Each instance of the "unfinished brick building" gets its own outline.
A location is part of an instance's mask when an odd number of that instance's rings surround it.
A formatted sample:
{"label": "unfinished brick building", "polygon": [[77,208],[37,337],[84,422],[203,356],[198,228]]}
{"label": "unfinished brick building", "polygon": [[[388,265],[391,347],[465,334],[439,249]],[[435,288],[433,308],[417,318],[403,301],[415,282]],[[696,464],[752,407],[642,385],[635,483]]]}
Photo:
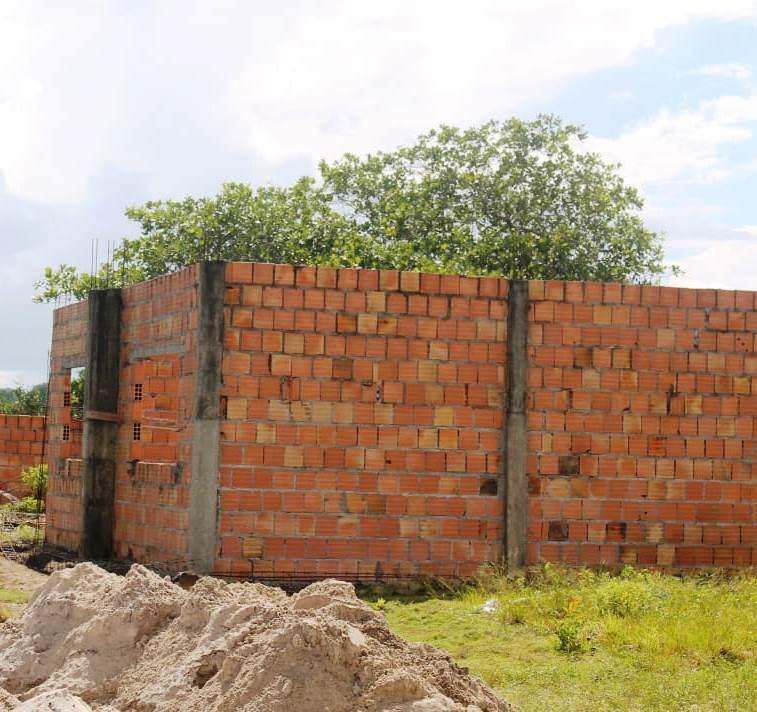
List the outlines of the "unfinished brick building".
{"label": "unfinished brick building", "polygon": [[[126,289],[94,291],[88,301],[55,311],[49,441],[48,543],[95,559],[116,557],[227,574],[280,578],[334,575],[353,578],[472,574],[484,562],[655,565],[674,568],[757,565],[757,479],[754,466],[757,406],[756,293],[573,282],[509,282],[505,279],[245,263],[205,263]],[[87,366],[84,420],[73,421],[68,403],[70,368]]]}

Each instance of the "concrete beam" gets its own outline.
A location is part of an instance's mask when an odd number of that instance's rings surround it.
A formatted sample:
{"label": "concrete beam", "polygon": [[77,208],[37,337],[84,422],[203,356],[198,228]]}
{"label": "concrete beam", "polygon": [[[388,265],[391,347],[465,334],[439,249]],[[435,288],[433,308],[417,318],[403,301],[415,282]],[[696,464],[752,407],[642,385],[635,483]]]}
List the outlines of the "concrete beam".
{"label": "concrete beam", "polygon": [[504,559],[508,569],[517,569],[526,565],[528,513],[527,442],[527,371],[528,367],[527,350],[528,316],[528,282],[523,280],[511,280],[509,286],[508,303],[507,358],[507,387],[505,429],[505,471],[504,504],[505,514]]}
{"label": "concrete beam", "polygon": [[87,341],[83,436],[82,443],[81,510],[81,535],[79,553],[82,558],[100,560],[111,558],[113,551],[113,534],[118,401],[119,389],[120,357],[121,289],[92,290],[88,296],[89,318]]}
{"label": "concrete beam", "polygon": [[64,356],[60,359],[60,366],[63,371],[76,368],[85,367],[87,356],[84,352],[80,354],[76,354]]}
{"label": "concrete beam", "polygon": [[195,388],[194,416],[192,424],[192,453],[190,487],[189,563],[197,573],[211,573],[214,567],[217,547],[220,446],[221,401],[225,276],[224,262],[203,262],[199,264],[198,307],[197,368]]}
{"label": "concrete beam", "polygon": [[183,354],[186,350],[183,342],[170,342],[166,343],[132,346],[129,352],[129,363],[134,363],[142,359],[145,359],[164,354]]}

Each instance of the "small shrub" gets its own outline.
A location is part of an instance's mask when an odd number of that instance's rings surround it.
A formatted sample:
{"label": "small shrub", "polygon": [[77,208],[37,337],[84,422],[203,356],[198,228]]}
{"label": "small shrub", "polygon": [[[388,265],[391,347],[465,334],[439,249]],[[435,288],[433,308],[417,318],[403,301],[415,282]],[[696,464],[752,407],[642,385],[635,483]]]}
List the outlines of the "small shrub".
{"label": "small shrub", "polygon": [[601,615],[611,615],[622,618],[636,618],[652,610],[658,605],[660,598],[647,584],[637,579],[619,578],[607,582],[598,589],[596,596],[596,602],[598,610]]}
{"label": "small shrub", "polygon": [[48,468],[46,464],[42,464],[25,468],[21,474],[21,478],[23,482],[31,491],[31,497],[36,500],[44,500],[46,495],[48,483]]}
{"label": "small shrub", "polygon": [[568,589],[560,588],[545,593],[544,598],[550,615],[555,618],[560,619],[571,618],[577,614],[583,603],[582,597],[573,591]]}
{"label": "small shrub", "polygon": [[534,604],[529,602],[527,598],[520,598],[504,603],[501,610],[500,618],[503,623],[509,625],[520,625],[524,624],[529,620],[530,614],[534,608]]}
{"label": "small shrub", "polygon": [[16,539],[21,542],[32,542],[36,540],[37,536],[37,528],[29,524],[22,524],[16,528]]}
{"label": "small shrub", "polygon": [[557,649],[561,652],[576,654],[585,650],[585,637],[583,633],[581,625],[574,619],[569,619],[561,622],[555,631],[559,641]]}

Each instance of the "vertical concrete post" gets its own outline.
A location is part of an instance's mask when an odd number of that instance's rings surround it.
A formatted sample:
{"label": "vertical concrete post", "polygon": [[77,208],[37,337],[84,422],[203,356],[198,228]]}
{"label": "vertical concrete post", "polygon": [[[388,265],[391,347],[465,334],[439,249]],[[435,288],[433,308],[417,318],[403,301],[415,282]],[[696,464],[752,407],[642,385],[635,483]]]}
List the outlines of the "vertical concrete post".
{"label": "vertical concrete post", "polygon": [[189,557],[192,568],[198,573],[210,573],[214,567],[217,543],[221,405],[225,276],[225,264],[221,262],[203,262],[198,265],[198,278],[197,371],[196,375],[194,413],[192,425],[192,452],[190,485]]}
{"label": "vertical concrete post", "polygon": [[91,290],[88,299],[89,309],[84,400],[84,417],[82,447],[81,506],[81,535],[79,553],[82,558],[100,560],[111,558],[114,514],[116,447],[118,428],[118,408],[120,357],[121,289]]}
{"label": "vertical concrete post", "polygon": [[511,280],[509,285],[508,306],[507,355],[507,387],[506,412],[504,509],[505,513],[504,544],[504,560],[509,569],[521,568],[526,565],[527,543],[528,489],[527,470],[527,415],[526,411],[527,379],[528,286],[528,282],[523,280]]}

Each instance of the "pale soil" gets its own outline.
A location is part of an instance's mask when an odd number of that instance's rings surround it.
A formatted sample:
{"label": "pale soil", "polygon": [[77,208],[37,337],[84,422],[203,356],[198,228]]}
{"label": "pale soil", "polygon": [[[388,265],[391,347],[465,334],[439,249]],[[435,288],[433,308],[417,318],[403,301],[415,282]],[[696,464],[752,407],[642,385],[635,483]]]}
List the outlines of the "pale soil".
{"label": "pale soil", "polygon": [[[32,594],[45,583],[48,577],[21,564],[8,560],[0,555],[0,588],[12,589]],[[14,616],[20,615],[26,604],[1,603],[1,606],[10,612]]]}
{"label": "pale soil", "polygon": [[0,556],[0,587],[5,588],[11,588],[31,593],[41,586],[49,578],[44,574],[40,573],[21,564],[10,561]]}
{"label": "pale soil", "polygon": [[86,563],[52,574],[20,617],[0,626],[0,687],[14,696],[0,702],[0,710],[78,712],[90,709],[100,712],[174,712],[470,712],[511,712],[512,708],[442,652],[429,646],[409,644],[389,631],[383,616],[358,599],[350,583],[323,580],[288,598],[282,590],[251,583],[229,583],[203,577],[188,591],[136,564],[123,578]]}

